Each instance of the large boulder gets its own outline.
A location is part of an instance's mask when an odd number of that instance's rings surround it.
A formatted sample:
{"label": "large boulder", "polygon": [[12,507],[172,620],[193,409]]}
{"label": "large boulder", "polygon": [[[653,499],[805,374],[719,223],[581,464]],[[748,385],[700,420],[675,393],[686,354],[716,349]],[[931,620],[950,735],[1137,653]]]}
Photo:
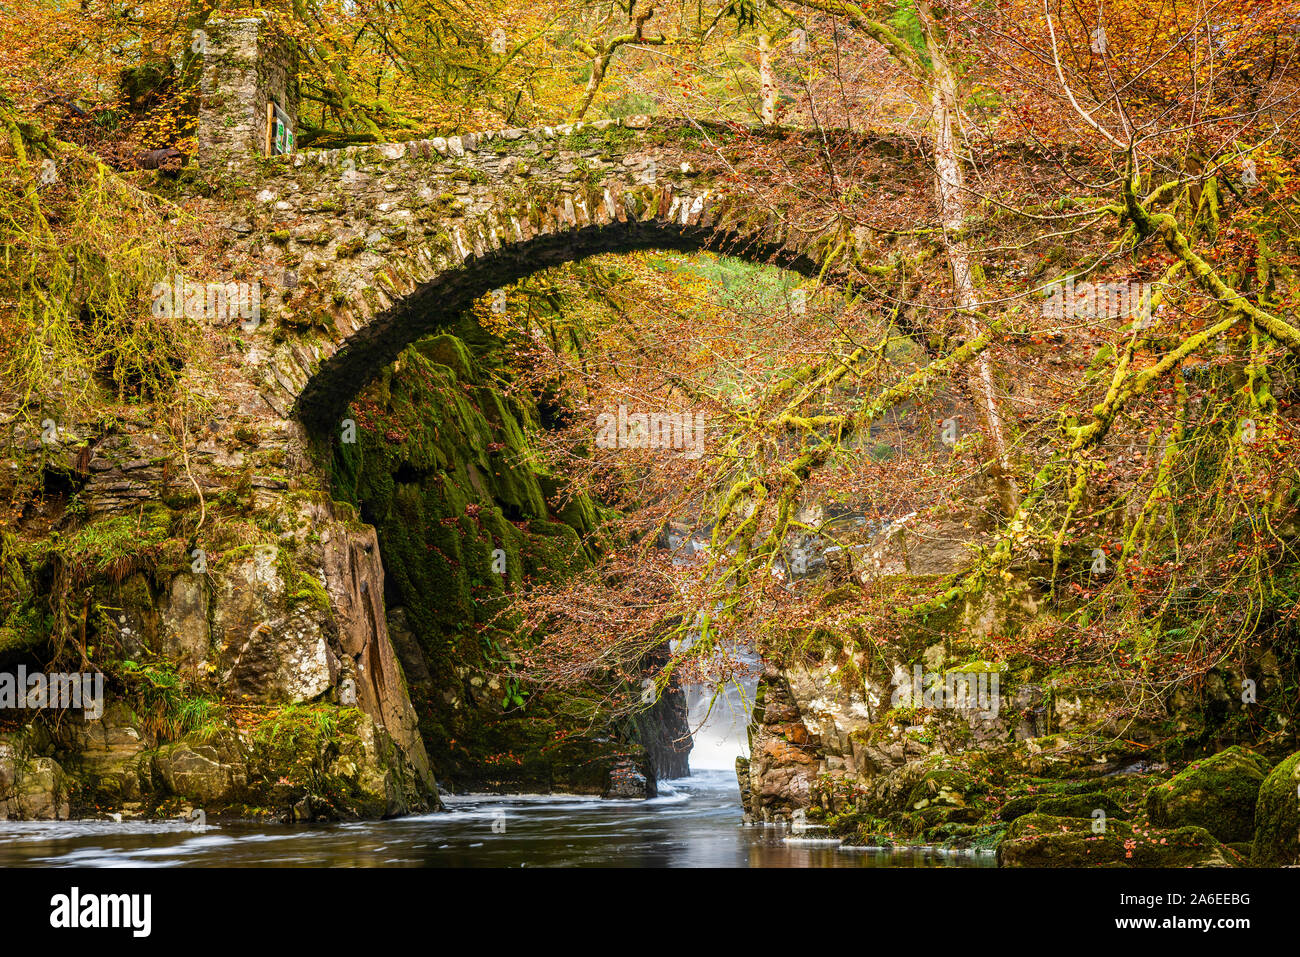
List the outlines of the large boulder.
{"label": "large boulder", "polygon": [[208,742],[182,741],[159,748],[153,756],[153,771],[160,791],[208,808],[224,807],[247,799],[248,783],[248,769],[238,741],[232,736],[221,735]]}
{"label": "large boulder", "polygon": [[609,782],[602,796],[607,799],[643,799],[656,796],[657,790],[655,780],[646,776],[636,762],[630,759],[625,759],[616,763],[610,771]]}
{"label": "large boulder", "polygon": [[219,675],[224,690],[230,695],[263,702],[298,702],[317,699],[332,686],[331,654],[327,641],[328,631],[321,626],[328,597],[315,602],[320,587],[302,592],[303,597],[293,590],[302,583],[289,552],[272,543],[262,543],[234,557],[214,580],[210,618],[213,637],[219,649]]}
{"label": "large boulder", "polygon": [[411,769],[390,736],[370,716],[356,709],[337,709],[324,705],[289,707],[270,716],[249,735],[247,752],[248,780],[254,802],[262,809],[290,809],[289,819],[342,819],[392,817],[428,807],[424,797],[418,790]]}
{"label": "large boulder", "polygon": [[1149,820],[1157,827],[1197,826],[1203,828],[1225,843],[1249,841],[1254,833],[1254,820],[1258,794],[1271,765],[1264,757],[1235,745],[1215,755],[1194,763],[1168,781],[1152,788],[1147,792],[1146,805]]}
{"label": "large boulder", "polygon": [[52,757],[32,755],[24,742],[7,736],[0,739],[0,820],[47,820],[68,819],[70,815],[69,794],[72,786],[60,765]]}
{"label": "large boulder", "polygon": [[1300,751],[1281,762],[1265,779],[1259,790],[1255,813],[1255,828],[1251,857],[1253,866],[1280,866],[1300,864]]}
{"label": "large boulder", "polygon": [[121,702],[111,702],[106,705],[102,719],[95,721],[67,721],[61,731],[61,743],[67,749],[67,771],[80,782],[78,812],[100,807],[119,807],[128,802],[139,801],[151,789],[152,759],[149,750],[149,737],[129,708]]}
{"label": "large boulder", "polygon": [[787,682],[770,668],[759,684],[753,722],[750,728],[751,750],[749,766],[751,803],[748,810],[753,820],[768,823],[790,819],[796,810],[808,808],[812,803],[813,786],[818,773],[817,740],[804,724]]}
{"label": "large boulder", "polygon": [[998,865],[1004,867],[1058,867],[1117,866],[1137,868],[1182,867],[1231,867],[1244,865],[1245,860],[1201,827],[1186,827],[1170,830],[1136,829],[1124,821],[1107,820],[1101,833],[1094,831],[1099,822],[1089,819],[1054,817],[1032,812],[1020,817],[1010,825],[997,848]]}

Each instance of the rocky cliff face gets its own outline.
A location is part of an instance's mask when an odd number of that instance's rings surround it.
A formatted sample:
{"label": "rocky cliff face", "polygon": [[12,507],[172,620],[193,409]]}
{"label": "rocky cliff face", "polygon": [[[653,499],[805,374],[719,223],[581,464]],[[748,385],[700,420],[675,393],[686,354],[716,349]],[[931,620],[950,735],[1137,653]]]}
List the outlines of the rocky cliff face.
{"label": "rocky cliff face", "polygon": [[[361,439],[334,462],[331,488],[303,434],[216,369],[195,372],[197,390],[226,382],[232,391],[212,393],[212,417],[170,435],[148,421],[92,415],[63,423],[51,438],[18,416],[10,417],[0,482],[16,509],[0,543],[0,672],[61,670],[104,674],[105,714],[92,721],[75,711],[21,707],[0,709],[0,815],[61,818],[107,811],[166,815],[200,807],[208,815],[272,815],[287,818],[393,815],[438,805],[435,772],[452,785],[524,790],[608,791],[612,768],[629,763],[652,783],[656,774],[633,728],[570,736],[570,729],[593,718],[582,702],[533,700],[503,677],[509,629],[487,629],[507,580],[564,573],[584,561],[579,535],[590,530],[596,513],[585,500],[552,506],[555,483],[515,458],[536,418],[475,378],[474,361],[458,340],[446,337],[412,353],[407,369],[385,380],[357,411]],[[395,403],[409,422],[400,436],[382,418],[393,410],[377,397],[389,389],[425,404]],[[504,554],[504,576],[492,571],[497,548]]]}
{"label": "rocky cliff face", "polygon": [[[1005,866],[1074,866],[1108,862],[1134,866],[1237,866],[1249,860],[1296,861],[1294,842],[1281,838],[1297,802],[1291,775],[1296,703],[1284,690],[1294,678],[1295,662],[1279,662],[1276,652],[1257,648],[1211,670],[1198,690],[1183,689],[1138,710],[1124,688],[1099,670],[1042,668],[1015,654],[997,662],[974,657],[973,641],[1036,620],[1040,613],[1032,589],[1011,577],[997,593],[958,603],[885,647],[854,643],[849,635],[824,636],[798,661],[769,657],[760,682],[750,730],[750,757],[737,766],[747,822],[788,822],[800,808],[852,843],[931,842],[998,849]],[[901,533],[897,528],[866,550],[888,574],[911,574]],[[931,548],[924,560],[929,571],[942,571],[944,550]],[[914,535],[934,543],[938,537],[918,528]]]}
{"label": "rocky cliff face", "polygon": [[[200,805],[209,813],[290,814],[305,799],[329,814],[398,814],[437,803],[431,770],[387,632],[382,606],[383,576],[375,534],[327,500],[313,496],[284,496],[276,501],[277,534],[256,526],[237,529],[253,541],[228,540],[208,549],[191,548],[168,535],[176,513],[166,505],[140,509],[133,515],[103,514],[36,555],[10,538],[6,545],[27,593],[14,615],[22,620],[5,663],[41,668],[41,607],[75,596],[83,628],[82,667],[107,670],[105,714],[100,718],[30,709],[7,710],[0,798],[20,816],[64,816],[108,808],[161,814],[173,806]],[[288,769],[267,761],[279,735],[303,722],[319,732],[299,740],[314,751],[315,765],[295,793],[278,785]],[[83,583],[72,595],[45,592],[41,578],[50,569]]]}
{"label": "rocky cliff face", "polygon": [[690,775],[689,758],[692,747],[692,740],[686,698],[678,682],[674,680],[654,704],[636,717],[636,736],[645,752],[648,765],[658,780],[686,777]]}

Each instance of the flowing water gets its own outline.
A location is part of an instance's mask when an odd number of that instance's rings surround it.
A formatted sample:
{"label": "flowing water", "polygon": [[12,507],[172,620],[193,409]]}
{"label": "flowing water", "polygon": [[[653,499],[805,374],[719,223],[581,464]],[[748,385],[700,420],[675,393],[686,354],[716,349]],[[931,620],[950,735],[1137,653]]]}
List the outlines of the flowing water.
{"label": "flowing water", "polygon": [[824,843],[787,841],[790,832],[785,827],[741,826],[738,790],[733,773],[708,769],[666,784],[660,797],[643,801],[610,801],[578,796],[447,796],[447,812],[383,821],[313,825],[213,824],[198,832],[183,822],[0,822],[0,866],[435,866],[852,867],[992,866],[992,856],[935,851],[848,850]]}
{"label": "flowing water", "polygon": [[686,688],[693,742],[691,777],[660,783],[660,797],[647,800],[612,801],[574,795],[443,795],[446,812],[379,821],[302,825],[224,822],[197,829],[189,822],[0,822],[0,866],[393,866],[519,867],[594,866],[691,867],[885,867],[994,866],[993,855],[943,852],[936,849],[899,850],[843,848],[835,841],[801,839],[782,826],[743,826],[734,758],[745,753],[754,679],[737,680],[719,693],[700,687]]}

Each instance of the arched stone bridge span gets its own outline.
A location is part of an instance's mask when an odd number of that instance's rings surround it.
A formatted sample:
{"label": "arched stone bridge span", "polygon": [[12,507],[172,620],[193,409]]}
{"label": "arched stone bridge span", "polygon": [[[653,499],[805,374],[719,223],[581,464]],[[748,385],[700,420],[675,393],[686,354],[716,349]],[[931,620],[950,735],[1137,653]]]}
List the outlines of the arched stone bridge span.
{"label": "arched stone bridge span", "polygon": [[[447,323],[485,293],[547,267],[602,253],[644,249],[715,250],[838,282],[866,244],[863,231],[823,222],[809,224],[799,208],[782,208],[752,189],[740,169],[757,144],[789,166],[819,162],[828,145],[824,134],[796,133],[771,134],[686,121],[635,118],[530,130],[517,129],[261,159],[254,162],[251,206],[244,221],[233,224],[261,256],[277,255],[285,270],[282,288],[264,292],[264,313],[276,330],[277,349],[266,368],[275,406],[315,429],[334,427],[354,393],[413,341]],[[910,160],[895,141],[853,135],[830,146],[895,167]],[[838,264],[825,274],[822,266],[830,249],[838,249]]]}

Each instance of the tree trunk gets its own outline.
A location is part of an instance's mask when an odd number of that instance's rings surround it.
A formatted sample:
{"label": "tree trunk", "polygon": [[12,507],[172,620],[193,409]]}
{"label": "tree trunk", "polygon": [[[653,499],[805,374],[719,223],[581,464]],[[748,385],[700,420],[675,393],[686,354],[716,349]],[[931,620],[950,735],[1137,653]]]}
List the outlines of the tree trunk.
{"label": "tree trunk", "polygon": [[[944,241],[951,268],[955,304],[965,329],[967,342],[980,335],[975,314],[982,306],[964,230],[967,211],[963,164],[958,152],[956,133],[958,93],[955,76],[937,37],[932,10],[926,0],[917,0],[916,9],[922,21],[933,72],[931,88],[936,198],[944,231]],[[990,352],[986,350],[980,354],[969,378],[969,382],[982,424],[990,440],[1000,498],[1006,514],[1013,514],[1019,502],[1019,492],[1010,469],[1005,424],[997,403]]]}
{"label": "tree trunk", "polygon": [[612,55],[607,53],[598,55],[593,59],[592,72],[584,92],[583,99],[574,119],[580,121],[584,118],[594,99],[605,74]]}
{"label": "tree trunk", "polygon": [[759,33],[758,42],[761,106],[760,111],[761,122],[765,126],[774,125],[776,116],[777,88],[773,72],[771,58],[772,48],[769,34]]}

